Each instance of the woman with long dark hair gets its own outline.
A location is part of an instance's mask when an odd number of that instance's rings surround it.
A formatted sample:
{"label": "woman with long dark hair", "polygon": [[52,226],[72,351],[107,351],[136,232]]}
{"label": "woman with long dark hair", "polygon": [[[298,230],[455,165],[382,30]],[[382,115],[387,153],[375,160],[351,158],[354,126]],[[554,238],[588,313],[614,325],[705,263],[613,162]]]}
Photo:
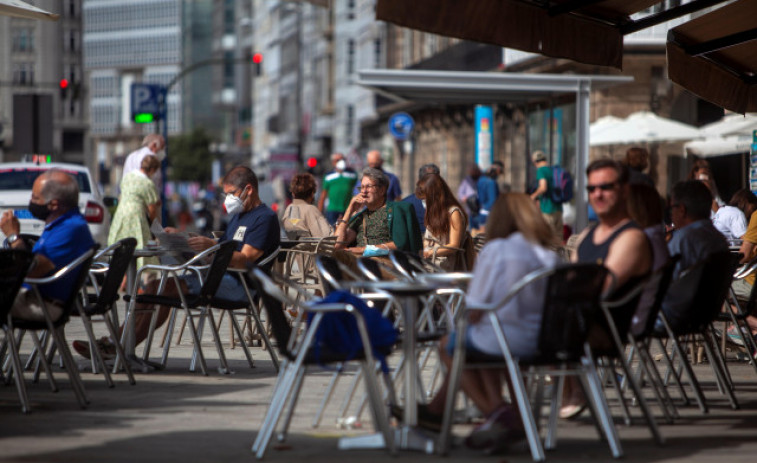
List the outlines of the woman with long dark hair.
{"label": "woman with long dark hair", "polygon": [[424,221],[426,228],[424,239],[423,257],[448,271],[464,269],[464,254],[461,250],[464,244],[468,220],[463,207],[456,198],[445,181],[438,174],[426,174],[417,182],[416,196],[425,201],[426,209]]}

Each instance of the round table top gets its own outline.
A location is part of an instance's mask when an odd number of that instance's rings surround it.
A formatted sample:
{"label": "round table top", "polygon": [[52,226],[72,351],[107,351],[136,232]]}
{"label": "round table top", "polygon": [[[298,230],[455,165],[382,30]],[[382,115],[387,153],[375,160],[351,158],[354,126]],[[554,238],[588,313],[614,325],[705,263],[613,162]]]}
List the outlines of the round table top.
{"label": "round table top", "polygon": [[385,291],[397,296],[415,296],[429,293],[437,289],[438,285],[415,281],[377,281],[375,282],[369,281],[352,282],[349,286],[366,288]]}

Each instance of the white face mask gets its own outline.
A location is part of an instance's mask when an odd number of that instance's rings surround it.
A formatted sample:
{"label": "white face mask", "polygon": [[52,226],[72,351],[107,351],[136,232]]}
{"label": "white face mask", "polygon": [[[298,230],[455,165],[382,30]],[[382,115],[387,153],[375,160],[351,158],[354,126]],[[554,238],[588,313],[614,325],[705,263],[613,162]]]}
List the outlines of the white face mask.
{"label": "white face mask", "polygon": [[426,201],[424,198],[422,201],[421,199],[422,204],[425,210],[427,208]]}
{"label": "white face mask", "polygon": [[227,194],[224,201],[224,204],[227,214],[231,214],[230,215],[242,212],[244,208],[243,202],[241,198],[236,196],[232,194]]}
{"label": "white face mask", "polygon": [[345,161],[343,160],[339,160],[336,164],[335,166],[337,170],[342,171],[344,171],[345,170],[347,166]]}

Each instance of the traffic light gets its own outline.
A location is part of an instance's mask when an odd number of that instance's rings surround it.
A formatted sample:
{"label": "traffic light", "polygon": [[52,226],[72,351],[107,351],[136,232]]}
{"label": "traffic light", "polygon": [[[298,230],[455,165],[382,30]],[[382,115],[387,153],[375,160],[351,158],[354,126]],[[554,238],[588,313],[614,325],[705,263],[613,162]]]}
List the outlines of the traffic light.
{"label": "traffic light", "polygon": [[255,68],[255,76],[258,77],[262,74],[262,65],[263,57],[262,53],[254,53],[252,57],[252,60],[254,64]]}
{"label": "traffic light", "polygon": [[314,157],[309,157],[307,161],[307,167],[310,169],[314,169],[317,167],[318,163],[318,159]]}
{"label": "traffic light", "polygon": [[60,96],[61,100],[65,100],[66,99],[69,86],[69,81],[64,78],[59,81]]}

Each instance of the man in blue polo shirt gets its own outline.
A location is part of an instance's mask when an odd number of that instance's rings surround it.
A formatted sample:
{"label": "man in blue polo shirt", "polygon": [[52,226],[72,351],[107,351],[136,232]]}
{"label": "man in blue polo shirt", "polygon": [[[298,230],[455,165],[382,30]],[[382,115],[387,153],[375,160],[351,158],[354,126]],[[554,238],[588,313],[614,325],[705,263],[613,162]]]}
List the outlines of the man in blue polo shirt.
{"label": "man in blue polo shirt", "polygon": [[[92,248],[95,244],[84,217],[79,213],[78,204],[79,191],[76,181],[68,174],[59,170],[51,169],[39,175],[33,185],[29,209],[33,216],[45,222],[43,233],[33,247],[34,262],[27,276],[37,278],[48,276],[67,265]],[[38,286],[52,321],[56,321],[63,312],[62,304],[69,299],[77,272],[72,272],[52,283]],[[44,312],[34,293],[26,286],[21,288],[12,306],[11,313],[14,318],[36,321],[44,321]],[[0,228],[7,237],[6,242],[12,249],[23,249],[27,246],[19,237],[20,225],[18,220],[11,211],[6,211],[0,218]]]}
{"label": "man in blue polo shirt", "polygon": [[[402,193],[399,180],[397,176],[382,169],[383,159],[380,152],[377,150],[371,150],[366,155],[366,160],[369,167],[380,170],[389,179],[389,186],[387,190],[386,197],[386,201],[400,201],[401,199]],[[353,190],[353,196],[360,194],[361,190],[361,181],[358,181]]]}
{"label": "man in blue polo shirt", "polygon": [[[237,244],[229,265],[233,268],[248,268],[272,255],[280,245],[280,229],[278,217],[271,209],[260,200],[258,190],[258,180],[254,172],[248,167],[238,166],[229,171],[223,181],[223,190],[226,195],[224,206],[231,218],[221,241],[233,240]],[[246,301],[247,297],[239,278],[226,272],[217,291],[225,300]],[[178,288],[173,282],[167,285],[161,294],[177,298],[180,291],[184,293],[198,294],[201,288],[200,280],[193,274],[181,280]],[[138,312],[135,319],[135,338],[137,345],[146,338],[148,333],[152,314],[148,312]],[[214,239],[202,236],[188,237],[188,245],[197,252],[201,252],[216,244]],[[100,340],[100,350],[110,357],[115,356],[115,351],[109,339],[104,338]],[[74,341],[74,349],[86,358],[89,354],[88,344],[83,341]],[[156,327],[160,326],[167,320],[170,310],[166,307],[161,307],[158,312]],[[154,280],[147,284],[146,293],[156,295],[160,281]],[[273,263],[269,261],[262,269],[268,270]],[[137,310],[151,308],[151,306],[137,306]],[[176,230],[165,229],[170,233]]]}

